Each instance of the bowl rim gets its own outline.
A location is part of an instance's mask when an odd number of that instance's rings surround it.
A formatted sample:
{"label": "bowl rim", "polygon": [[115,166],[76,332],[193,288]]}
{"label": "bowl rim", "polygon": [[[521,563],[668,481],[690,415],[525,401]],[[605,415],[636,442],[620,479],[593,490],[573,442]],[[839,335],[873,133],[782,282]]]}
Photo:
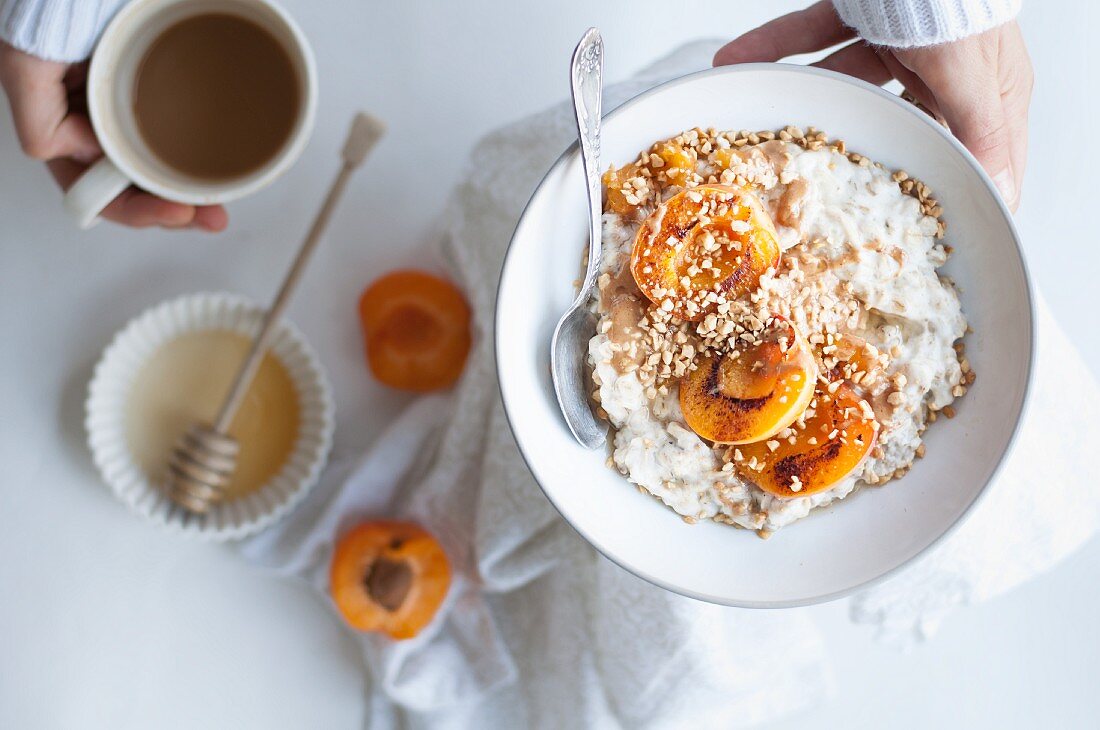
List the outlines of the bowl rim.
{"label": "bowl rim", "polygon": [[755,62],[704,69],[660,83],[628,99],[604,115],[604,121],[623,114],[640,101],[670,88],[711,76],[769,71],[806,74],[839,81],[876,95],[916,116],[954,150],[978,176],[992,196],[1008,226],[1010,237],[1022,269],[1028,314],[1028,352],[1023,392],[1018,416],[1005,446],[991,472],[971,501],[948,527],[913,555],[874,577],[836,591],[795,599],[759,601],[755,600],[725,599],[676,586],[634,566],[630,566],[603,550],[568,518],[536,473],[516,431],[513,414],[504,393],[500,365],[501,286],[514,250],[515,239],[527,216],[531,205],[552,175],[579,151],[579,142],[575,141],[559,155],[538,182],[517,221],[502,262],[494,304],[494,366],[497,376],[497,387],[503,406],[506,420],[524,464],[543,494],[565,522],[593,548],[612,563],[648,582],[675,593],[706,602],[740,608],[775,609],[801,607],[834,601],[885,582],[929,554],[957,531],[989,493],[990,487],[1000,475],[1007,457],[1014,449],[1023,421],[1029,412],[1035,367],[1037,315],[1031,275],[1015,221],[991,178],[974,157],[943,125],[899,96],[861,79],[827,69],[790,63]]}
{"label": "bowl rim", "polygon": [[[107,467],[109,456],[100,442],[102,428],[97,419],[97,403],[104,395],[124,353],[124,345],[139,335],[142,328],[174,308],[191,305],[187,318],[192,320],[203,317],[194,313],[195,304],[224,305],[238,318],[245,317],[261,323],[267,307],[244,295],[222,291],[200,291],[167,298],[141,310],[118,329],[98,357],[85,391],[84,410],[85,441],[97,473],[112,494],[132,511],[163,529],[202,541],[220,542],[241,540],[261,532],[289,514],[310,494],[319,481],[331,453],[335,423],[335,404],[328,376],[317,355],[302,332],[291,320],[284,318],[276,325],[276,337],[283,336],[303,359],[307,373],[305,380],[318,404],[317,422],[315,428],[316,447],[309,452],[306,473],[283,500],[264,500],[265,509],[244,517],[237,515],[230,524],[216,525],[185,518],[181,524],[169,515],[153,512],[154,507],[144,496],[159,489],[142,472],[130,452],[126,455],[130,467],[139,474],[147,489],[141,493],[124,489],[119,477],[112,475]],[[300,428],[287,463],[291,463],[309,431]],[[280,478],[280,472],[252,494],[260,495],[271,489],[273,480]],[[303,380],[291,374],[296,389],[303,385]],[[163,341],[160,346],[188,331],[184,330]],[[268,350],[287,367],[271,345]],[[237,331],[227,326],[212,329]]]}

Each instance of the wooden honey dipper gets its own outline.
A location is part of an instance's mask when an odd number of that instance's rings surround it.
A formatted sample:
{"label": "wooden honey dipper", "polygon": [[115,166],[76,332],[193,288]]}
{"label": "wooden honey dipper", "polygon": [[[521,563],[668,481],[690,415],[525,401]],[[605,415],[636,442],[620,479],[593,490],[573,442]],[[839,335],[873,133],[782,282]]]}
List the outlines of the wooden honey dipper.
{"label": "wooden honey dipper", "polygon": [[240,444],[227,432],[269,345],[270,341],[287,303],[324,231],[351,174],[364,160],[384,132],[384,123],[366,113],[358,113],[353,120],[342,151],[342,165],[277,294],[219,412],[213,424],[195,423],[182,435],[169,459],[167,486],[168,496],[176,504],[193,513],[205,514],[223,498],[236,465]]}

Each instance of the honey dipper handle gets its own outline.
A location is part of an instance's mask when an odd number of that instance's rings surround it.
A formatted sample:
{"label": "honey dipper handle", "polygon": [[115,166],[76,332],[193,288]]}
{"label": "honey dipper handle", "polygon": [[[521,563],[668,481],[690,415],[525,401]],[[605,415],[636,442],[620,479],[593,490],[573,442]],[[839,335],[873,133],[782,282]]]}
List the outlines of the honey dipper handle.
{"label": "honey dipper handle", "polygon": [[342,152],[343,164],[308,232],[273,302],[265,315],[260,331],[255,338],[214,423],[215,431],[226,433],[269,344],[270,339],[294,290],[304,271],[311,255],[317,246],[352,173],[362,162],[384,132],[384,125],[375,118],[359,112],[354,119]]}

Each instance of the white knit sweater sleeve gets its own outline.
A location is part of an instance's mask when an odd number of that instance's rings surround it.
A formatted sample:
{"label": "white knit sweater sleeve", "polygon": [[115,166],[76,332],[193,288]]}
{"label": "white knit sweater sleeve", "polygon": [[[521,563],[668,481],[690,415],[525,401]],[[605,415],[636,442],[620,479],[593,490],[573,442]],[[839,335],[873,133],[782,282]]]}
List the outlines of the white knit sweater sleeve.
{"label": "white knit sweater sleeve", "polygon": [[79,61],[88,57],[105,26],[126,0],[0,0],[0,37],[15,48],[45,59],[56,61]]}
{"label": "white knit sweater sleeve", "polygon": [[948,42],[979,33],[1012,20],[1019,11],[1021,0],[832,0],[842,21],[856,30],[862,38],[874,44],[893,47],[911,47],[931,45]]}

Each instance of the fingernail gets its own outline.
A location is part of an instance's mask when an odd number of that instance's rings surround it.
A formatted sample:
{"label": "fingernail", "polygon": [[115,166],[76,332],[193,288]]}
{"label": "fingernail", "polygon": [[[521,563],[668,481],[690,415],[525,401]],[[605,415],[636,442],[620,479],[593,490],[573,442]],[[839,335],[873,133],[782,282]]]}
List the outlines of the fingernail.
{"label": "fingernail", "polygon": [[993,180],[1000,192],[1005,202],[1010,205],[1015,202],[1016,196],[1015,180],[1011,168],[1005,168],[994,176]]}

